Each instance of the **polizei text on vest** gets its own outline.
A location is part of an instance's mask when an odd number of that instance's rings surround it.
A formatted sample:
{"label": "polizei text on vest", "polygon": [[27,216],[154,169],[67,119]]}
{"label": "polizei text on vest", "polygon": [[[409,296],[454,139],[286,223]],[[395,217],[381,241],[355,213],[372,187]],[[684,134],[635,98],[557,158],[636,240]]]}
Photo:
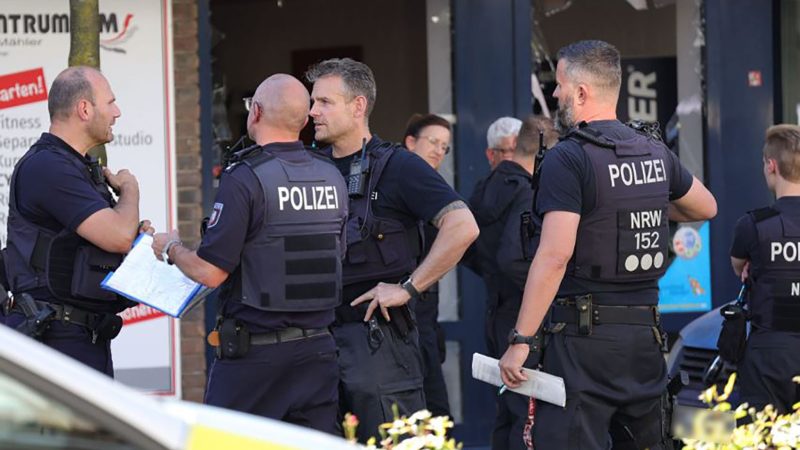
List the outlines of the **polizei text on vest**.
{"label": "polizei text on vest", "polygon": [[627,162],[608,165],[611,187],[615,187],[618,180],[625,186],[649,184],[667,181],[663,159],[653,159],[634,162]]}
{"label": "polizei text on vest", "polygon": [[339,209],[338,194],[334,186],[325,186],[293,186],[291,187],[279,186],[278,189],[279,208],[282,212],[288,202],[293,210],[303,210],[307,211],[318,210]]}

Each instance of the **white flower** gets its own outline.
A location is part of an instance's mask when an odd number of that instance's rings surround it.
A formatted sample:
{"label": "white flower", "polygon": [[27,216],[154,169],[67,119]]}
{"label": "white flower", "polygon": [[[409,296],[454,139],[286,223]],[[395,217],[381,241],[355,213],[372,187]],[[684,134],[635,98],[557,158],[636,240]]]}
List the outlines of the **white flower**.
{"label": "white flower", "polygon": [[431,418],[432,417],[432,413],[426,409],[425,409],[418,411],[411,415],[411,416],[408,420],[409,422],[414,423],[421,421],[423,421]]}

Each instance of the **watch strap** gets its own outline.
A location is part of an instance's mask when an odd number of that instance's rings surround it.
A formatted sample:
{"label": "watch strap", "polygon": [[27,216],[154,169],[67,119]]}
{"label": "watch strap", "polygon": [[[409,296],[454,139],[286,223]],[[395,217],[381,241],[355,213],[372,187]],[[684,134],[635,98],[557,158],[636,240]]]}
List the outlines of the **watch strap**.
{"label": "watch strap", "polygon": [[400,283],[400,286],[409,294],[411,298],[420,298],[421,296],[420,292],[414,287],[412,278],[409,277]]}

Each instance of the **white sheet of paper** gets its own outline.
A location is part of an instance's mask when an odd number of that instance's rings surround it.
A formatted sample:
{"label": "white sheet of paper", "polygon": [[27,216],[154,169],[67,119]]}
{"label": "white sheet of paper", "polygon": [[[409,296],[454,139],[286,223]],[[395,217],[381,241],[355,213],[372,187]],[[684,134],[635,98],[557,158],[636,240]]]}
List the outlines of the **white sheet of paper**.
{"label": "white sheet of paper", "polygon": [[178,267],[158,260],[155,256],[151,247],[153,240],[151,235],[142,235],[118,268],[103,283],[103,288],[109,288],[132,300],[144,303],[177,318],[182,311],[182,307],[193,297],[202,285],[185,276]]}
{"label": "white sheet of paper", "polygon": [[[529,379],[516,388],[508,387],[508,390],[514,392],[564,407],[566,402],[565,384],[562,378],[539,371],[523,368],[523,371]],[[499,360],[474,352],[472,363],[472,376],[476,379],[500,387],[503,383],[500,375]]]}

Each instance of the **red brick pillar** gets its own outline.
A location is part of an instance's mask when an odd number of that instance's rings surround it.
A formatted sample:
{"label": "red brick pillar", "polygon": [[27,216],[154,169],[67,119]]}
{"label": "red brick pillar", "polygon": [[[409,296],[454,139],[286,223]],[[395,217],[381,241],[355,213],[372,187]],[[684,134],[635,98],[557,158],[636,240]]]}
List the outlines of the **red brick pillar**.
{"label": "red brick pillar", "polygon": [[[178,228],[182,239],[188,247],[195,248],[199,242],[199,230],[202,217],[202,164],[200,140],[200,103],[198,41],[198,16],[196,0],[172,0],[173,28],[174,83],[175,91],[177,194],[178,206]],[[204,312],[202,307],[198,307],[181,320],[181,359],[183,400],[202,401],[206,381],[204,347],[205,337]]]}

